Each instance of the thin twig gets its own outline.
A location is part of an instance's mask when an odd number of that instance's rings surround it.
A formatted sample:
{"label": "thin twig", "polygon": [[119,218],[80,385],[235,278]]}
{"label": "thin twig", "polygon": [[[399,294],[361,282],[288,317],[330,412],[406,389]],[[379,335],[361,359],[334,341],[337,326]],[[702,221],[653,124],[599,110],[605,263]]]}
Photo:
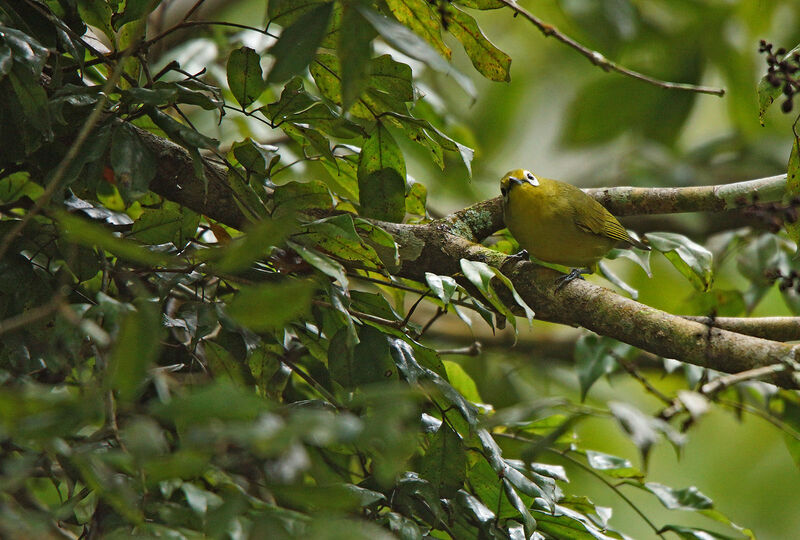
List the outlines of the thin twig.
{"label": "thin twig", "polygon": [[661,88],[722,96],[726,93],[724,89],[696,85],[684,83],[678,83],[660,80],[621,66],[610,60],[600,53],[588,48],[566,35],[550,24],[546,23],[518,5],[515,0],[499,0],[504,4],[531,22],[546,37],[552,37],[577,51],[591,62],[606,71],[614,71],[621,74]]}
{"label": "thin twig", "polygon": [[703,385],[699,391],[706,396],[711,396],[735,384],[746,381],[758,379],[766,376],[779,373],[789,368],[787,364],[781,363],[758,367],[753,369],[737,373],[725,375],[717,378]]}
{"label": "thin twig", "polygon": [[482,346],[480,342],[474,341],[472,344],[466,347],[451,349],[436,350],[440,356],[443,355],[459,355],[470,356],[475,357],[480,355],[482,351]]}

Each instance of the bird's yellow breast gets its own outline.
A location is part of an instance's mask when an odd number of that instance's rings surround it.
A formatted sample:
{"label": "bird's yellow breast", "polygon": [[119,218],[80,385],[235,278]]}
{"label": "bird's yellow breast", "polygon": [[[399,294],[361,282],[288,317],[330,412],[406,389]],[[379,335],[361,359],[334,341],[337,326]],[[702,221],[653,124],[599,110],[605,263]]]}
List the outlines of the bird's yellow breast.
{"label": "bird's yellow breast", "polygon": [[583,267],[592,268],[619,240],[588,231],[579,225],[580,212],[602,212],[604,218],[607,211],[575,186],[536,176],[539,185],[535,186],[529,183],[507,185],[504,197],[504,217],[506,225],[523,249],[534,257],[543,261],[573,267]]}

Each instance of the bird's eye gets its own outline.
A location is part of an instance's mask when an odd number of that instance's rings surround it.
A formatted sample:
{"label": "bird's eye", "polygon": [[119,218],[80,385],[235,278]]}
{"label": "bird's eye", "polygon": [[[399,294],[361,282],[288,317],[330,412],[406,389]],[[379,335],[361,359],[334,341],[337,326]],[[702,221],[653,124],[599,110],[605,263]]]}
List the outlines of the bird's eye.
{"label": "bird's eye", "polygon": [[526,173],[526,178],[529,180],[534,180],[535,178],[533,174],[529,172]]}

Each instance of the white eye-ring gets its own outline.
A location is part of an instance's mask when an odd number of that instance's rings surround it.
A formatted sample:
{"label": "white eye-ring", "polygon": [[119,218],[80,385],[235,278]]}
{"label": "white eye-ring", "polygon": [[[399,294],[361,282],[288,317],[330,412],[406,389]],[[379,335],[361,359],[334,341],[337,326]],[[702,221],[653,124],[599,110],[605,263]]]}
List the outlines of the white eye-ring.
{"label": "white eye-ring", "polygon": [[526,178],[530,184],[534,186],[538,186],[539,182],[537,178],[530,172],[526,172]]}

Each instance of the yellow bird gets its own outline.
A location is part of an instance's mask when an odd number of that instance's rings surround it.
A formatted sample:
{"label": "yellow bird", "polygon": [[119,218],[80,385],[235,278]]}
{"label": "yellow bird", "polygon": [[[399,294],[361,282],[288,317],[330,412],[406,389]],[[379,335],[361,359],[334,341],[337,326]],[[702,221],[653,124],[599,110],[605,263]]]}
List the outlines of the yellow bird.
{"label": "yellow bird", "polygon": [[559,279],[559,288],[585,273],[594,272],[600,259],[619,242],[649,251],[650,247],[631,237],[625,229],[609,211],[594,199],[575,186],[559,181],[537,176],[524,169],[516,169],[507,173],[501,180],[501,189],[505,224],[523,249],[538,260],[570,267],[573,271]]}

